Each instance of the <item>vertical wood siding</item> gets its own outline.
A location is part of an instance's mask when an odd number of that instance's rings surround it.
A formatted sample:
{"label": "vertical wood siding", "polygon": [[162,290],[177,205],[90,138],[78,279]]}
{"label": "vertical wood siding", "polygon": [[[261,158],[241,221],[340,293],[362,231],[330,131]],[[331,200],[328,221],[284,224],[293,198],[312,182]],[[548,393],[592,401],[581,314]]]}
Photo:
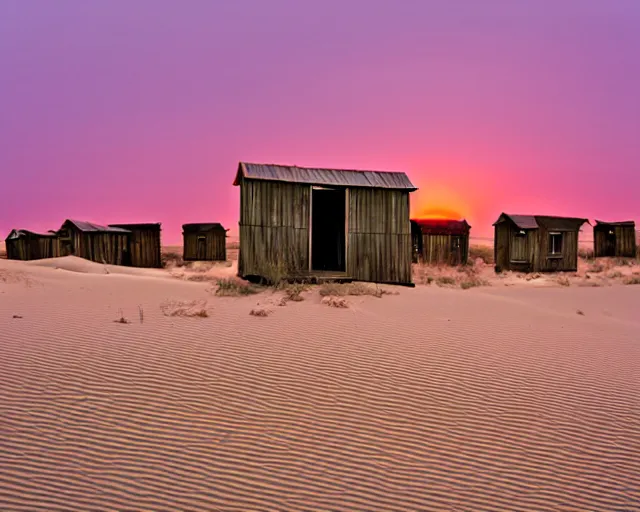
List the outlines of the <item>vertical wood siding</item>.
{"label": "vertical wood siding", "polygon": [[[615,250],[613,256],[620,257],[636,257],[636,236],[635,227],[627,226],[614,226],[615,246]],[[595,225],[594,228],[594,253],[595,257],[599,257],[606,256],[607,238],[609,227]]]}
{"label": "vertical wood siding", "polygon": [[24,235],[19,238],[6,241],[7,258],[15,260],[32,260],[50,258],[59,256],[58,246],[58,242],[56,238],[52,236],[34,236]]}
{"label": "vertical wood siding", "polygon": [[291,277],[308,273],[309,263],[309,251],[310,185],[243,179],[240,186],[240,242],[238,272],[240,276],[265,276],[266,267],[275,266],[284,268]]}
{"label": "vertical wood siding", "polygon": [[130,262],[131,266],[135,267],[154,268],[159,268],[162,266],[161,257],[161,235],[159,230],[149,229],[139,229],[131,227],[127,228],[132,232],[129,236],[129,246],[128,246]]}
{"label": "vertical wood siding", "polygon": [[[226,232],[219,230],[213,230],[202,232],[188,232],[184,234],[183,243],[183,261],[226,261]],[[198,249],[198,239],[204,237],[205,245],[204,254],[199,254]]]}
{"label": "vertical wood siding", "polygon": [[[424,263],[431,264],[444,264],[453,265],[466,264],[468,257],[469,239],[468,235],[446,235],[426,234],[422,236],[422,250],[421,259]],[[460,249],[454,249],[452,244],[455,236],[460,240]]]}
{"label": "vertical wood siding", "polygon": [[374,282],[411,283],[412,244],[411,227],[409,217],[409,192],[383,189],[351,188],[349,192],[349,216],[347,273],[355,279]]}

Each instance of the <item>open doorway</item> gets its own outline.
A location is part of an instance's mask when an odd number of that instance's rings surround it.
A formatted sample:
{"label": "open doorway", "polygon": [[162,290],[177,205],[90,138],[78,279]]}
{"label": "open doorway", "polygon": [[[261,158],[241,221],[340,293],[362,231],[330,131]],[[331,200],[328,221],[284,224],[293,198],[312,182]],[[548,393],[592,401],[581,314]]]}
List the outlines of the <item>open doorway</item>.
{"label": "open doorway", "polygon": [[610,257],[614,257],[616,253],[616,236],[614,230],[608,230],[605,235],[605,256]]}
{"label": "open doorway", "polygon": [[206,256],[206,237],[204,236],[198,236],[197,239],[196,256],[197,260],[202,261],[207,259]]}
{"label": "open doorway", "polygon": [[322,271],[345,272],[346,268],[346,210],[345,206],[346,200],[345,189],[331,189],[315,187],[312,189],[311,236],[311,270]]}

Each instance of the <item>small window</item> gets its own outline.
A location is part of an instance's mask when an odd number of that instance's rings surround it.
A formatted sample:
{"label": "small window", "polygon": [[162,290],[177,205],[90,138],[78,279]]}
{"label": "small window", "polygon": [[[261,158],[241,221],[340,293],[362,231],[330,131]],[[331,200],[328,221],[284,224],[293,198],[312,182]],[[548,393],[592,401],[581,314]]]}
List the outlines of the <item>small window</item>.
{"label": "small window", "polygon": [[527,236],[526,235],[526,231],[521,229],[517,233],[516,231],[516,236],[521,237]]}
{"label": "small window", "polygon": [[552,232],[549,235],[549,255],[562,255],[562,249],[563,237],[562,233]]}

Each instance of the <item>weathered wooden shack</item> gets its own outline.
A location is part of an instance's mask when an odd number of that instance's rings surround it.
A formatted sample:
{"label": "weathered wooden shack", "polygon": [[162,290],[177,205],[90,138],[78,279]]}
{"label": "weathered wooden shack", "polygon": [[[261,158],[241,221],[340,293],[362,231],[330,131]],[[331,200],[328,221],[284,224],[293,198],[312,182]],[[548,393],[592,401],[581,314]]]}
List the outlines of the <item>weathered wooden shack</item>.
{"label": "weathered wooden shack", "polygon": [[127,259],[124,264],[135,267],[154,268],[162,268],[161,243],[161,223],[135,223],[133,224],[109,224],[109,228],[119,228],[124,229],[130,232],[127,243]]}
{"label": "weathered wooden shack", "polygon": [[106,264],[125,265],[130,261],[128,253],[128,242],[131,232],[125,229],[100,225],[89,222],[67,219],[56,233],[60,246],[60,256],[73,255],[97,262]]}
{"label": "weathered wooden shack", "polygon": [[578,239],[581,226],[585,223],[589,223],[587,219],[551,216],[527,215],[515,215],[502,213],[494,225],[495,230],[494,245],[495,271],[512,270],[530,272],[577,271],[578,255]]}
{"label": "weathered wooden shack", "polygon": [[409,212],[409,194],[416,189],[404,172],[389,172],[321,169],[290,166],[257,164],[240,162],[233,185],[240,187],[240,240],[238,275],[245,278],[269,278],[274,274],[288,279],[307,278],[324,278],[347,279],[382,283],[411,284],[412,245]]}
{"label": "weathered wooden shack", "polygon": [[440,264],[457,265],[466,264],[468,258],[470,225],[464,220],[434,219],[411,219],[411,226],[413,245],[413,261],[431,264]]}
{"label": "weathered wooden shack", "polygon": [[45,234],[22,229],[13,229],[5,240],[7,255],[7,259],[20,260],[32,260],[50,258],[59,256],[59,247],[56,235],[50,232]]}
{"label": "weathered wooden shack", "polygon": [[183,261],[226,261],[226,236],[227,230],[219,223],[191,223],[182,225],[183,231]]}
{"label": "weathered wooden shack", "polygon": [[596,220],[593,228],[594,242],[594,253],[595,257],[635,257],[637,249],[635,221],[611,222],[604,222]]}

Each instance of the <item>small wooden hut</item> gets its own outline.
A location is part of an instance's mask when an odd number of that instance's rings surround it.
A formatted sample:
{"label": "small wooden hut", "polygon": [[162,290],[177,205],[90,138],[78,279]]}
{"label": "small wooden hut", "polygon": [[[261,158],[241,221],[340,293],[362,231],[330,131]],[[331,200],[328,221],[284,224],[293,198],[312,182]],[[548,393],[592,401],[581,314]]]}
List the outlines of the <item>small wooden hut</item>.
{"label": "small wooden hut", "polygon": [[134,224],[109,224],[109,228],[120,228],[129,231],[127,250],[128,260],[124,263],[134,267],[155,268],[162,268],[161,245],[161,223],[136,223]]}
{"label": "small wooden hut", "polygon": [[82,221],[67,219],[57,232],[61,256],[73,255],[97,262],[106,264],[125,265],[130,261],[128,253],[128,244],[130,231],[122,228],[104,226]]}
{"label": "small wooden hut", "polygon": [[7,255],[7,259],[20,260],[32,260],[50,258],[59,256],[59,250],[58,241],[55,235],[51,232],[44,234],[22,229],[13,229],[5,240]]}
{"label": "small wooden hut", "polygon": [[515,215],[502,213],[494,225],[495,230],[494,245],[495,271],[512,270],[530,272],[577,271],[578,255],[578,239],[581,226],[585,223],[589,223],[587,219],[551,216],[527,215]]}
{"label": "small wooden hut", "polygon": [[227,230],[219,223],[191,223],[182,225],[183,231],[183,261],[226,261],[226,234]]}
{"label": "small wooden hut", "polygon": [[283,278],[293,279],[302,278],[349,279],[373,282],[411,285],[412,244],[409,211],[409,194],[416,189],[404,172],[389,172],[322,169],[291,166],[257,164],[240,162],[233,185],[240,187],[240,240],[238,275],[244,278],[268,278],[273,269]]}
{"label": "small wooden hut", "polygon": [[431,264],[440,264],[457,265],[466,264],[468,258],[470,225],[464,220],[432,219],[412,219],[411,224],[413,247],[413,261]]}
{"label": "small wooden hut", "polygon": [[596,220],[593,228],[594,242],[594,257],[635,257],[637,249],[635,223],[634,221],[612,222],[604,222]]}

